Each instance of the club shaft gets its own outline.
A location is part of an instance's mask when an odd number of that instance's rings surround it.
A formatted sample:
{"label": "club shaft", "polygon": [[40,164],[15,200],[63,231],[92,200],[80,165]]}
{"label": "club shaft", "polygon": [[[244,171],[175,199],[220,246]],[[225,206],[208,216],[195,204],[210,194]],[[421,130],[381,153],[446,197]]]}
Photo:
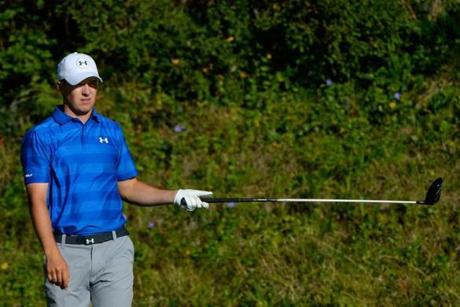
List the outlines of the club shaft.
{"label": "club shaft", "polygon": [[359,203],[382,204],[423,204],[423,201],[394,200],[376,200],[354,199],[316,199],[294,198],[200,198],[204,201],[208,203],[231,203],[254,202],[272,202],[295,203]]}

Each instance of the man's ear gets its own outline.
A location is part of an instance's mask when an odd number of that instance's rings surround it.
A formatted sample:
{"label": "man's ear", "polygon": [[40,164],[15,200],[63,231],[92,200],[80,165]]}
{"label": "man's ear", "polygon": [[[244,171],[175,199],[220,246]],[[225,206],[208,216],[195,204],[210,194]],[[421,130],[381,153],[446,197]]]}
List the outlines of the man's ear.
{"label": "man's ear", "polygon": [[62,81],[57,81],[56,80],[55,85],[56,90],[61,91],[62,83]]}
{"label": "man's ear", "polygon": [[56,88],[61,94],[65,95],[68,90],[69,90],[69,86],[67,82],[64,80],[59,80],[54,84],[56,84]]}

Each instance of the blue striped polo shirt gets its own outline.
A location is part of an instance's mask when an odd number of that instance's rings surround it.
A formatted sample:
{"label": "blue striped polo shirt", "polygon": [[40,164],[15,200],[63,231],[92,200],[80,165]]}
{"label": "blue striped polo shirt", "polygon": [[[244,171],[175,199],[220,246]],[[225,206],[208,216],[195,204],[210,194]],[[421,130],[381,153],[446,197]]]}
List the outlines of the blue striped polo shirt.
{"label": "blue striped polo shirt", "polygon": [[122,130],[119,124],[93,110],[90,118],[84,125],[79,119],[71,117],[64,113],[62,107],[57,107],[52,115],[26,133],[22,145],[21,158],[23,166],[25,184],[36,183],[49,183],[47,203],[51,219],[53,230],[60,233],[85,235],[114,230],[124,225],[126,221],[122,213],[122,201],[118,188],[117,182],[133,178],[137,176],[135,165],[127,146]]}

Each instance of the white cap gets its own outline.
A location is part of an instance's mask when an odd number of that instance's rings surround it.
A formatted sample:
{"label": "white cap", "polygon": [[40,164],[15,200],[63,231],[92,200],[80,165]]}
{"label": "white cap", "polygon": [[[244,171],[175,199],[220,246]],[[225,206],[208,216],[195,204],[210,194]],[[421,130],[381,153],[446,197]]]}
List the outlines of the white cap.
{"label": "white cap", "polygon": [[76,85],[85,79],[91,77],[97,77],[102,83],[102,80],[99,75],[95,61],[88,55],[80,53],[75,52],[65,56],[57,66],[57,71],[58,79],[61,80],[65,79],[70,85]]}

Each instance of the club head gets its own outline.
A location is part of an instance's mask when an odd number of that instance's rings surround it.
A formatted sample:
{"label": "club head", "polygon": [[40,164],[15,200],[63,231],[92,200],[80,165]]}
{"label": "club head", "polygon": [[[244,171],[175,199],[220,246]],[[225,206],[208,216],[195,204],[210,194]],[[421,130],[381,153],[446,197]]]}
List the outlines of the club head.
{"label": "club head", "polygon": [[433,205],[440,200],[441,193],[443,181],[442,178],[437,178],[430,186],[428,190],[425,198],[422,202],[422,204],[429,205]]}

